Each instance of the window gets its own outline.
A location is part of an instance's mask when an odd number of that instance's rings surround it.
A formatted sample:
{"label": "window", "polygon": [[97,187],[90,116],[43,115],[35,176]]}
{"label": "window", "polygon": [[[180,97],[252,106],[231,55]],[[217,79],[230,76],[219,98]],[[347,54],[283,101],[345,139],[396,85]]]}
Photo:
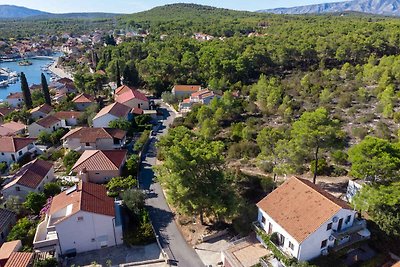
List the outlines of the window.
{"label": "window", "polygon": [[332,228],[332,223],[329,223],[327,226],[327,231],[331,230]]}
{"label": "window", "polygon": [[16,188],[16,191],[20,191],[20,187],[18,185]]}
{"label": "window", "polygon": [[261,220],[262,224],[265,224],[266,220],[264,216],[262,216]]}
{"label": "window", "polygon": [[79,216],[78,218],[77,216],[77,221],[79,222],[84,220],[83,216]]}
{"label": "window", "polygon": [[86,142],[85,146],[90,146],[90,143]]}
{"label": "window", "polygon": [[22,151],[20,151],[18,153],[20,157],[22,155]]}
{"label": "window", "polygon": [[91,242],[95,242],[95,238],[93,238],[92,237]]}
{"label": "window", "polygon": [[99,175],[101,173],[96,173],[94,174]]}
{"label": "window", "polygon": [[1,154],[1,155],[5,155],[3,151]]}
{"label": "window", "polygon": [[279,245],[282,246],[284,245],[285,241],[285,237],[283,235],[279,234]]}
{"label": "window", "polygon": [[4,238],[4,234],[5,233],[1,232],[1,237],[2,241]]}
{"label": "window", "polygon": [[351,220],[351,215],[348,215],[345,222],[347,225]]}
{"label": "window", "polygon": [[292,250],[294,250],[294,244],[289,241],[289,248]]}
{"label": "window", "polygon": [[327,245],[327,238],[325,241],[324,239],[321,243],[321,248],[325,248]]}

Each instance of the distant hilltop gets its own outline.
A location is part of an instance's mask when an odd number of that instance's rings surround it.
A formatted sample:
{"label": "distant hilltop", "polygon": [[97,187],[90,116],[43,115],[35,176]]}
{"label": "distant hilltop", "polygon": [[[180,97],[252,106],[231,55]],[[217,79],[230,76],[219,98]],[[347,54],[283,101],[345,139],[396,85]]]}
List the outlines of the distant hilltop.
{"label": "distant hilltop", "polygon": [[0,19],[16,19],[41,18],[96,18],[100,17],[105,18],[110,17],[114,17],[122,14],[102,13],[74,13],[56,14],[45,12],[38,10],[12,5],[0,5]]}
{"label": "distant hilltop", "polygon": [[330,13],[353,12],[360,12],[380,15],[395,16],[400,16],[400,0],[353,0],[355,1],[338,2],[332,3],[328,3],[312,5],[301,6],[289,8],[280,8],[263,10],[257,11],[260,12],[280,14],[313,14]]}

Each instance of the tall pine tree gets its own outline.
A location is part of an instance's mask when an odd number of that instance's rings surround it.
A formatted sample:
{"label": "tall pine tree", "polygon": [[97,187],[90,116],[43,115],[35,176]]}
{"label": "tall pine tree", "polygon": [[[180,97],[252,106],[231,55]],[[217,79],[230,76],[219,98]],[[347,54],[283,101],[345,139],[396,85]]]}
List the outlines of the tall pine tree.
{"label": "tall pine tree", "polygon": [[120,72],[119,63],[117,60],[116,65],[116,81],[117,87],[120,87],[122,85],[121,82],[121,77]]}
{"label": "tall pine tree", "polygon": [[21,88],[23,95],[25,104],[27,109],[31,109],[33,105],[32,102],[31,94],[26,77],[24,73],[22,71],[20,76],[21,80]]}
{"label": "tall pine tree", "polygon": [[45,76],[42,72],[41,77],[42,91],[45,99],[45,103],[49,105],[51,105],[51,99],[49,90],[47,81]]}

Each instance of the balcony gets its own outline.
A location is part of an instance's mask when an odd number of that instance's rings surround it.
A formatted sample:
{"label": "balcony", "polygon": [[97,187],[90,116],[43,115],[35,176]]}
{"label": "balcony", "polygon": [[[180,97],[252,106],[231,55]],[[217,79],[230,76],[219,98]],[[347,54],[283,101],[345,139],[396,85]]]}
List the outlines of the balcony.
{"label": "balcony", "polygon": [[332,236],[337,240],[343,239],[345,237],[358,232],[367,228],[367,225],[365,220],[355,219],[352,226],[348,228],[344,229],[340,231],[333,231]]}
{"label": "balcony", "polygon": [[46,219],[39,224],[34,238],[33,245],[35,250],[42,251],[56,250],[56,246],[58,245],[58,237],[56,232],[54,231],[48,231],[47,226],[48,220]]}
{"label": "balcony", "polygon": [[333,232],[332,235],[335,239],[335,246],[330,249],[335,252],[354,244],[370,238],[370,233],[367,227],[366,221],[364,220],[355,219],[353,225],[350,227],[338,232]]}

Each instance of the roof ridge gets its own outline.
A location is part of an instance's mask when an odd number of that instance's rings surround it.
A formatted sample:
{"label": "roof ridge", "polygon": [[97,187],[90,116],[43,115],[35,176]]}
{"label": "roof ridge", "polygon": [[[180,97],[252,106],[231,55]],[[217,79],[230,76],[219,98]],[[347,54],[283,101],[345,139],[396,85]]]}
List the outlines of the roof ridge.
{"label": "roof ridge", "polygon": [[[336,198],[328,192],[323,189],[324,188],[318,188],[322,191],[320,191],[315,187],[318,187],[318,185],[311,183],[312,182],[306,179],[300,178],[296,176],[292,176],[297,179],[305,185],[310,188],[314,191],[321,195],[326,199],[330,201],[332,203],[340,208],[345,208],[343,207],[334,201],[326,195],[324,194],[329,194],[332,198]],[[306,183],[310,183],[312,185],[310,185]],[[342,200],[338,199],[336,200],[340,201]]]}
{"label": "roof ridge", "polygon": [[[75,166],[75,164],[72,169],[74,169],[79,166],[83,164],[85,162],[90,159],[100,151],[101,150],[85,150],[84,153],[86,152],[88,153],[93,152],[90,156],[85,159],[84,161],[80,162],[80,164]],[[81,156],[82,158],[83,153]],[[79,159],[78,160],[79,162]]]}

